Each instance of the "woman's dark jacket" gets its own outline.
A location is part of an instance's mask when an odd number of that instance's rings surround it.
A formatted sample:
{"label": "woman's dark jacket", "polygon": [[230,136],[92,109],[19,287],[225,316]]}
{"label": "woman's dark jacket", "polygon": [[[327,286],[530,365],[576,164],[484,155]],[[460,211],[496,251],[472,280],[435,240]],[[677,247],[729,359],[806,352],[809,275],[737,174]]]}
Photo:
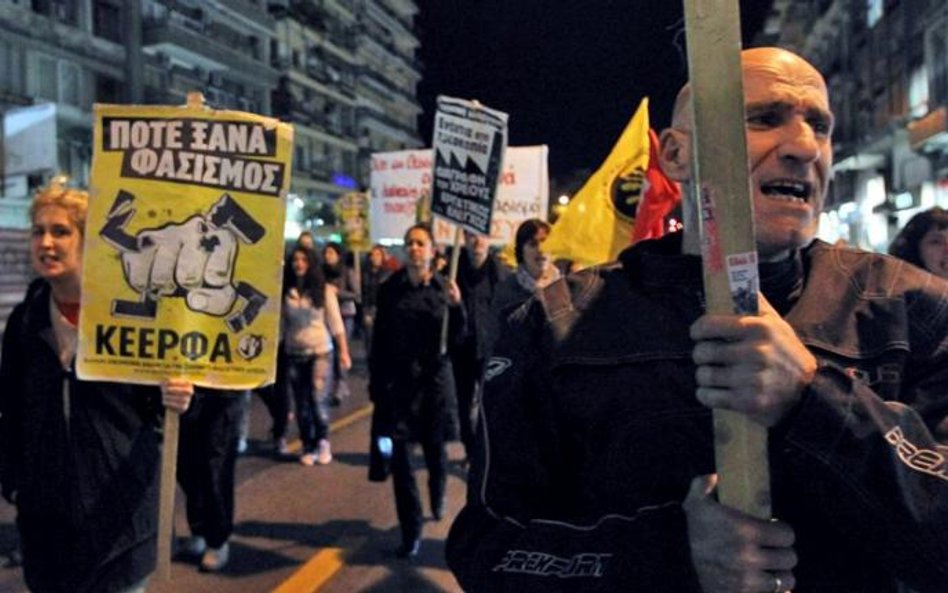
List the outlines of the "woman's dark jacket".
{"label": "woman's dark jacket", "polygon": [[362,289],[362,303],[363,309],[367,311],[375,309],[377,301],[378,290],[383,282],[389,278],[392,272],[384,267],[385,266],[374,269],[367,265],[363,270],[361,287]]}
{"label": "woman's dark jacket", "polygon": [[[58,358],[50,316],[50,287],[45,281],[38,281],[14,310],[6,326],[0,363],[2,459],[0,478],[5,499],[15,502],[27,584],[33,593],[107,593],[129,587],[151,573],[155,567],[160,453],[159,440],[160,395],[158,389],[135,385],[78,380],[73,369],[65,372]],[[68,400],[68,422],[64,412]]]}
{"label": "woman's dark jacket", "polygon": [[370,363],[370,397],[375,406],[373,433],[415,441],[443,438],[448,441],[456,437],[458,425],[456,393],[450,359],[440,352],[443,317],[449,311],[449,344],[456,343],[463,333],[464,307],[448,307],[444,279],[436,273],[427,284],[413,286],[405,269],[400,269],[382,284],[378,292],[377,311]]}

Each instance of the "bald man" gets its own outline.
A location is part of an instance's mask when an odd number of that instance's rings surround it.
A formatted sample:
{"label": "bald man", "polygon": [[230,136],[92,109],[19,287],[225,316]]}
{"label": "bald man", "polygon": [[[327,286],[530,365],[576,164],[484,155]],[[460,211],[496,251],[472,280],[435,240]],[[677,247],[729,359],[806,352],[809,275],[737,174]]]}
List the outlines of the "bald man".
{"label": "bald man", "polygon": [[[894,592],[906,585],[923,592],[946,591],[948,579],[948,283],[888,257],[831,246],[813,238],[831,175],[833,119],[823,76],[799,56],[778,48],[759,48],[743,52],[748,152],[761,280],[760,317],[704,315],[697,204],[685,201],[685,231],[628,248],[616,262],[554,283],[510,319],[488,367],[479,444],[470,475],[468,502],[452,527],[447,548],[448,563],[467,592],[600,591],[697,593],[754,592]],[[716,503],[711,414],[713,407],[736,410],[769,429],[774,521],[758,520]],[[690,89],[679,94],[672,126],[661,134],[661,164],[667,174],[686,185],[691,182]]]}

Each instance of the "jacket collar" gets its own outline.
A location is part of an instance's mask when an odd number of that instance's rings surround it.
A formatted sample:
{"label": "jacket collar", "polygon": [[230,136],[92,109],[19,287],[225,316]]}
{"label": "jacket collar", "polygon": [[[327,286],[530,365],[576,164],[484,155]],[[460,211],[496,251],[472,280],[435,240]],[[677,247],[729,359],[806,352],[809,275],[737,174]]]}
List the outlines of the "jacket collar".
{"label": "jacket collar", "polygon": [[[692,287],[703,292],[703,273],[700,256],[681,254],[682,233],[678,232],[653,240],[642,241],[622,252],[618,258],[634,283],[645,287],[668,286]],[[802,250],[794,251],[790,258],[777,262],[763,262],[758,265],[761,291],[778,312],[785,315],[798,300],[803,288],[804,264],[810,248],[820,242],[814,241],[813,245]]]}

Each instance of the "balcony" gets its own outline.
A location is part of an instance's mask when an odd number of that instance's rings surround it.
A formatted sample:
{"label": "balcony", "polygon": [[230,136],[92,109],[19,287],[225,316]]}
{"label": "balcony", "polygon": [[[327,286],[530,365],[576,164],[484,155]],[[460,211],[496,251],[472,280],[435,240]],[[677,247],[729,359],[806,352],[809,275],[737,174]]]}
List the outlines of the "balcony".
{"label": "balcony", "polygon": [[374,86],[377,91],[387,93],[392,96],[396,96],[406,100],[413,104],[417,104],[417,99],[415,95],[397,86],[390,80],[381,74],[371,69],[366,68],[361,71],[360,77],[366,80]]}
{"label": "balcony", "polygon": [[151,87],[146,87],[144,93],[144,100],[145,104],[154,105],[171,105],[182,104],[184,101],[184,97],[175,94],[163,88]]}
{"label": "balcony", "polygon": [[265,86],[275,85],[279,73],[251,55],[246,38],[236,33],[229,35],[219,26],[205,24],[189,17],[185,17],[176,12],[162,18],[149,18],[144,21],[143,34],[143,46],[147,49],[161,52],[206,71],[217,71],[228,70],[234,72]]}
{"label": "balcony", "polygon": [[270,16],[270,7],[268,6],[273,4],[275,0],[266,0],[263,2],[259,2],[251,0],[227,0],[226,5],[234,12],[249,17],[264,27],[270,29],[274,26],[275,22],[274,18]]}
{"label": "balcony", "polygon": [[338,119],[328,115],[318,105],[311,101],[305,101],[293,98],[279,100],[275,98],[272,104],[273,115],[283,120],[304,125],[325,134],[347,142],[354,142],[356,134],[354,125],[342,122]]}
{"label": "balcony", "polygon": [[360,122],[360,126],[366,125],[367,121],[373,121],[378,122],[382,126],[372,126],[379,130],[384,132],[388,135],[393,135],[392,132],[403,134],[411,137],[417,139],[418,133],[416,128],[398,120],[390,116],[386,113],[367,109],[361,109],[357,116]]}

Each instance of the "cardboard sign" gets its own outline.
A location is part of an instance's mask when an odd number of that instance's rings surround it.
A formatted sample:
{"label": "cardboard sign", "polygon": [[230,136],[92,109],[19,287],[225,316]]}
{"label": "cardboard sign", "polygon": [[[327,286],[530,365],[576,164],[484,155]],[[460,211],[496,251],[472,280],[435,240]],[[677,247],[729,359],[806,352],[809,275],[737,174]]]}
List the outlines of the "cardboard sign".
{"label": "cardboard sign", "polygon": [[154,384],[167,377],[183,377],[198,385],[229,389],[254,387],[274,381],[280,308],[285,200],[291,174],[292,128],[273,119],[240,112],[210,110],[199,104],[182,107],[96,105],[90,206],[86,225],[77,371],[82,379]]}
{"label": "cardboard sign", "polygon": [[449,97],[438,96],[432,143],[435,158],[431,191],[431,210],[433,214],[481,235],[489,235],[491,231],[491,218],[507,140],[507,114],[487,108],[477,103]]}
{"label": "cardboard sign", "polygon": [[[419,220],[431,221],[430,199],[432,152],[429,148],[373,154],[370,187],[372,197],[370,203],[371,234],[374,242],[400,240],[407,228]],[[513,243],[517,227],[525,220],[532,218],[547,219],[549,196],[548,150],[545,145],[507,148],[492,215],[490,241],[494,246]],[[441,218],[433,220],[434,239],[440,244],[451,243],[455,235],[455,226]]]}
{"label": "cardboard sign", "polygon": [[335,204],[336,213],[341,222],[343,241],[347,249],[354,251],[368,251],[372,245],[370,237],[369,212],[369,195],[359,192],[350,192],[340,197]]}

